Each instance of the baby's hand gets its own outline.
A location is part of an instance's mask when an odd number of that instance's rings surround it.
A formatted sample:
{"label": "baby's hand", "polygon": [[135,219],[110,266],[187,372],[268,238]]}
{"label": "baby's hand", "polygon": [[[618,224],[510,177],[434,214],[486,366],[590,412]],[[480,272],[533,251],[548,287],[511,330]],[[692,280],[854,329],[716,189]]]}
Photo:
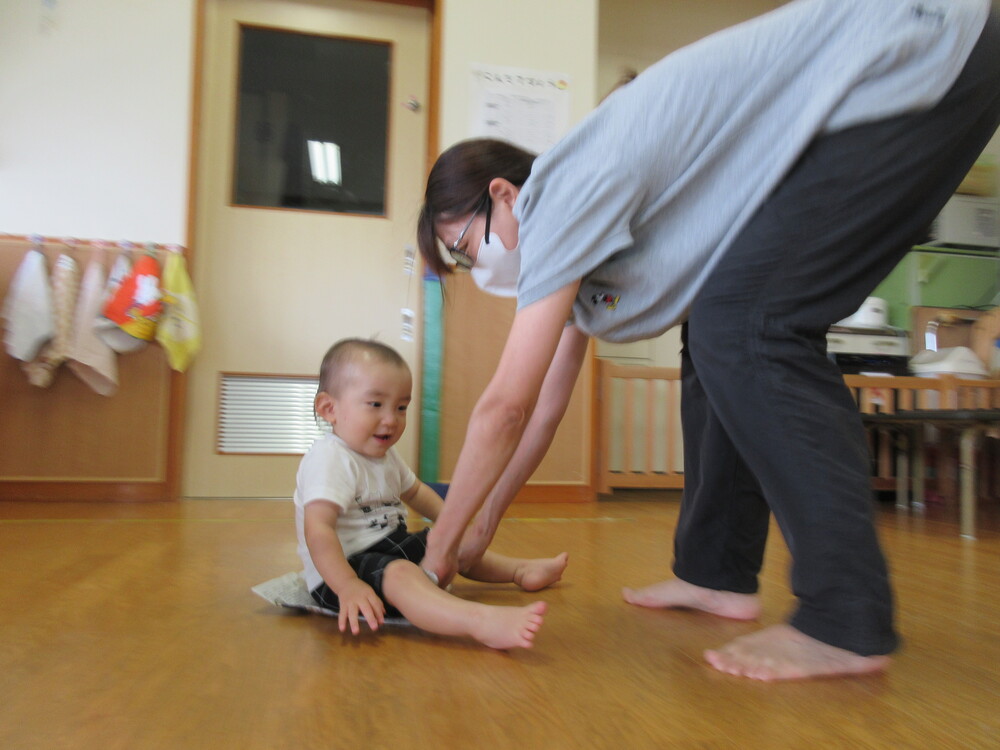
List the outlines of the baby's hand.
{"label": "baby's hand", "polygon": [[337,592],[340,606],[338,621],[340,631],[344,632],[349,623],[352,634],[356,635],[360,634],[359,615],[364,616],[373,632],[384,623],[384,604],[371,587],[359,579],[355,579]]}

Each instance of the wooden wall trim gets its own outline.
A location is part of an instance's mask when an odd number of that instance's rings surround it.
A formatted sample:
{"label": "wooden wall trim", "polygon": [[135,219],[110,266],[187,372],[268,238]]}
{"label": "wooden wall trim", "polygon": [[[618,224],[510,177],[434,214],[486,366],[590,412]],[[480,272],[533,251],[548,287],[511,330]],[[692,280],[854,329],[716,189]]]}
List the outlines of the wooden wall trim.
{"label": "wooden wall trim", "polygon": [[[195,261],[196,216],[198,173],[200,162],[200,147],[203,53],[205,29],[206,0],[195,0],[192,48],[191,91],[187,191],[186,243],[188,271],[193,284],[196,280]],[[166,459],[166,481],[163,486],[164,500],[179,501],[182,491],[185,419],[186,413],[187,380],[183,373],[172,371],[169,384],[169,396]],[[128,485],[121,485],[123,492],[130,493]]]}
{"label": "wooden wall trim", "polygon": [[427,130],[427,172],[429,173],[439,153],[441,92],[441,68],[443,25],[442,18],[442,0],[435,2],[430,2],[431,22],[431,37],[428,79],[427,111],[428,115]]}
{"label": "wooden wall trim", "polygon": [[128,483],[84,482],[16,481],[0,481],[0,501],[102,502],[156,502],[177,500],[177,496],[170,486],[169,482],[134,482]]}
{"label": "wooden wall trim", "polygon": [[423,8],[433,11],[435,3],[434,0],[371,0],[375,2],[381,2],[412,7]]}
{"label": "wooden wall trim", "polygon": [[589,482],[595,498],[599,492],[607,492],[606,488],[602,487],[601,479],[603,475],[605,458],[602,454],[602,444],[600,432],[600,427],[603,422],[602,414],[603,400],[603,395],[601,391],[601,380],[600,361],[596,353],[596,343],[592,337],[588,345],[587,359],[590,369],[591,378],[590,409],[590,418],[587,427],[590,437],[590,452],[591,456]]}
{"label": "wooden wall trim", "polygon": [[596,494],[592,486],[577,484],[556,484],[536,485],[528,484],[523,487],[515,497],[514,502],[519,503],[588,503],[596,500]]}

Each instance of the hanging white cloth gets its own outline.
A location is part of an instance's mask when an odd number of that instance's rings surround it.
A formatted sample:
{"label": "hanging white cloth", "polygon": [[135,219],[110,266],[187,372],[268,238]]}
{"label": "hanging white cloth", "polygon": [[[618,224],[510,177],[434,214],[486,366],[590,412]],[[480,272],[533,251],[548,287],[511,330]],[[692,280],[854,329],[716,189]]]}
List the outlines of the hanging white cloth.
{"label": "hanging white cloth", "polygon": [[101,396],[112,396],[118,391],[118,369],[115,351],[97,334],[95,323],[103,307],[105,295],[105,274],[103,265],[97,258],[93,258],[88,265],[81,283],[74,319],[74,328],[67,366],[85,383]]}
{"label": "hanging white cloth", "polygon": [[43,388],[51,385],[58,367],[66,360],[70,348],[74,314],[80,279],[78,264],[70,255],[61,254],[54,267],[51,287],[52,293],[52,308],[55,327],[54,335],[31,362],[24,363],[23,367],[31,384]]}
{"label": "hanging white cloth", "polygon": [[52,293],[44,254],[35,248],[27,252],[11,281],[2,312],[5,323],[5,348],[10,355],[22,361],[31,361],[45,344],[55,335],[55,326]]}

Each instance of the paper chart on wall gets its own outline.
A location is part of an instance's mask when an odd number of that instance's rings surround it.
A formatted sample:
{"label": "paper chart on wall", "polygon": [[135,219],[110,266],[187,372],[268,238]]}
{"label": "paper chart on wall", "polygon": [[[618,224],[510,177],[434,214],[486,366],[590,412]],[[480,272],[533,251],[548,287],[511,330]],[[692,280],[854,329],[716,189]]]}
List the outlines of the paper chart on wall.
{"label": "paper chart on wall", "polygon": [[535,153],[540,153],[554,144],[566,132],[569,123],[570,95],[571,88],[569,76],[560,73],[474,64],[471,71],[470,130],[472,137],[488,137],[506,140]]}

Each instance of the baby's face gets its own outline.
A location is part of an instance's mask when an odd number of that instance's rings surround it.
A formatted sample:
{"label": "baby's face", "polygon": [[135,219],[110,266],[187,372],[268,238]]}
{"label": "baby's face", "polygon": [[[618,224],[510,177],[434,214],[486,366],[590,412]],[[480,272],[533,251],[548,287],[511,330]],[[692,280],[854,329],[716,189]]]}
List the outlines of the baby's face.
{"label": "baby's face", "polygon": [[397,442],[405,430],[407,409],[411,400],[412,378],[408,369],[387,363],[375,362],[351,364],[353,371],[346,377],[338,395],[334,400],[334,414],[331,424],[333,430],[352,450],[371,458],[381,458]]}

